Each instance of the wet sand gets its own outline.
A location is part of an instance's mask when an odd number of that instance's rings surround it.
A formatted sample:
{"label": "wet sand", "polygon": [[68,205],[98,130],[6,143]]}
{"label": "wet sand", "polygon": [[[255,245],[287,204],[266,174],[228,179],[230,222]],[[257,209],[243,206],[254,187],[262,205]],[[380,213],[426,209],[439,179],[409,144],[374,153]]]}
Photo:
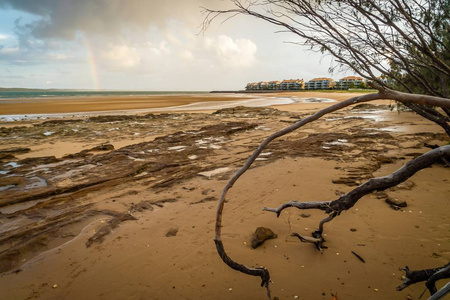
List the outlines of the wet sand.
{"label": "wet sand", "polygon": [[[272,107],[241,108],[190,112],[88,116],[0,123],[1,150],[17,148],[1,158],[0,190],[0,269],[0,298],[15,299],[266,299],[258,278],[243,275],[226,267],[217,255],[213,241],[215,212],[220,193],[227,181],[266,136],[331,103],[297,103]],[[450,260],[450,229],[448,207],[450,169],[437,165],[421,171],[401,186],[364,197],[356,206],[325,226],[327,248],[322,255],[311,245],[302,243],[290,236],[292,232],[311,233],[324,216],[322,212],[288,209],[278,218],[271,213],[262,211],[263,206],[274,207],[291,200],[314,201],[333,200],[370,177],[388,174],[416,156],[429,150],[423,143],[444,144],[449,140],[438,127],[412,113],[391,111],[386,106],[390,102],[378,101],[372,109],[348,109],[328,116],[272,143],[255,164],[235,185],[229,193],[224,215],[223,239],[229,255],[239,262],[256,267],[263,265],[270,270],[273,281],[272,295],[282,299],[331,299],[336,292],[340,299],[418,299],[425,286],[418,284],[398,293],[394,288],[402,283],[400,267],[419,269],[441,266]],[[270,228],[279,236],[256,249],[249,247],[251,236],[258,225]],[[386,198],[405,200],[409,206],[395,211],[384,202]],[[324,93],[300,97],[332,98],[338,101],[354,95]],[[358,252],[367,263],[360,262],[350,251]],[[311,214],[308,218],[300,217],[301,212]],[[279,97],[295,97],[299,94],[287,94]]]}
{"label": "wet sand", "polygon": [[[328,98],[340,100],[346,97],[356,95],[353,93],[331,93],[295,92],[294,93],[254,94],[190,94],[168,95],[140,96],[118,97],[114,96],[96,97],[68,97],[62,98],[58,97],[46,98],[24,99],[15,99],[0,101],[0,115],[37,114],[53,114],[87,112],[114,111],[157,109],[160,111],[168,110],[173,111],[172,107],[184,106],[188,106],[187,110],[192,110],[189,106],[196,103],[203,104],[204,107],[219,105],[224,102],[231,102],[235,103],[241,101],[257,99],[267,99],[271,100],[282,97],[289,98],[302,98],[315,97]],[[202,107],[200,104],[195,110],[200,110]]]}

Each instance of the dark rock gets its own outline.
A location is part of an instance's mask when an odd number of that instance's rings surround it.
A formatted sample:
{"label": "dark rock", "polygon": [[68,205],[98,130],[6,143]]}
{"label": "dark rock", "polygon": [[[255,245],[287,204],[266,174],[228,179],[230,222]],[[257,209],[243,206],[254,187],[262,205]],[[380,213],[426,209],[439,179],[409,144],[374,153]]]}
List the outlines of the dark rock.
{"label": "dark rock", "polygon": [[350,228],[350,231],[355,232],[358,230],[355,228]]}
{"label": "dark rock", "polygon": [[148,210],[153,211],[154,209],[150,201],[142,201],[136,204],[132,204],[129,210],[131,211],[129,212],[138,211],[136,212],[141,212],[145,210]]}
{"label": "dark rock", "polygon": [[168,237],[176,236],[178,232],[178,229],[177,228],[173,228],[171,229],[167,232],[165,236]]}
{"label": "dark rock", "polygon": [[15,159],[15,156],[11,154],[7,153],[0,153],[0,160],[10,160]]}
{"label": "dark rock", "polygon": [[392,158],[384,156],[379,156],[375,158],[376,160],[382,164],[390,164],[394,162],[394,160]]}
{"label": "dark rock", "polygon": [[87,151],[107,151],[114,150],[114,146],[111,144],[104,144],[97,146],[90,149]]}
{"label": "dark rock", "polygon": [[300,216],[303,218],[309,218],[311,215],[310,214],[302,213]]}
{"label": "dark rock", "polygon": [[410,190],[417,185],[413,182],[408,180],[409,181],[405,181],[389,189],[389,190],[393,191],[398,190]]}
{"label": "dark rock", "polygon": [[398,200],[399,199],[394,199],[390,197],[389,197],[385,199],[385,202],[392,206],[401,207],[407,207],[407,205],[406,201]]}
{"label": "dark rock", "polygon": [[33,166],[49,164],[60,162],[61,160],[56,158],[55,156],[45,156],[41,157],[31,157],[23,159],[18,162],[18,164],[23,165]]}
{"label": "dark rock", "polygon": [[127,213],[117,213],[111,212],[115,216],[107,222],[104,226],[97,230],[93,236],[89,238],[87,242],[86,243],[86,247],[89,248],[92,244],[97,243],[102,243],[104,240],[106,235],[108,235],[123,222],[129,220],[137,220],[135,217]]}
{"label": "dark rock", "polygon": [[26,179],[22,176],[12,176],[8,177],[3,177],[1,180],[1,186],[17,186],[22,185],[22,186],[26,184]]}
{"label": "dark rock", "polygon": [[273,239],[278,237],[277,236],[271,229],[263,227],[258,227],[253,235],[252,240],[252,248],[254,249],[261,245],[265,241],[269,239]]}
{"label": "dark rock", "polygon": [[31,150],[30,148],[20,147],[16,147],[14,148],[2,149],[0,150],[0,154],[21,154],[30,152]]}
{"label": "dark rock", "polygon": [[59,125],[63,125],[68,124],[84,122],[83,121],[82,119],[72,119],[68,120],[58,119],[56,120],[52,120],[44,121],[43,123],[35,125],[36,126]]}
{"label": "dark rock", "polygon": [[199,204],[213,201],[217,201],[218,199],[218,198],[214,196],[210,196],[195,202],[190,203],[193,204]]}

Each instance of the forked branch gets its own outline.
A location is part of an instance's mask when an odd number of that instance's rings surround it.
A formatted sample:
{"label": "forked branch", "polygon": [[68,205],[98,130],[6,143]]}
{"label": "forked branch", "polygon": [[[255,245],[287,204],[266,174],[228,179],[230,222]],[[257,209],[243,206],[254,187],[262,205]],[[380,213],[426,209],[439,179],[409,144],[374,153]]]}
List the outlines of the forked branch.
{"label": "forked branch", "polygon": [[[400,269],[405,271],[405,279],[402,285],[398,286],[396,290],[400,291],[415,283],[426,281],[426,286],[429,291],[431,295],[435,295],[437,292],[436,286],[436,282],[441,279],[450,278],[450,263],[448,263],[441,267],[430,269],[411,271],[407,265],[404,269]],[[444,294],[440,295],[442,298],[446,293],[450,292],[448,287],[446,291],[445,287],[441,289]],[[438,297],[433,299],[439,299]]]}
{"label": "forked branch", "polygon": [[[216,247],[220,256],[225,263],[232,268],[246,274],[261,277],[263,286],[267,288],[268,294],[270,294],[269,286],[270,278],[269,273],[266,269],[252,268],[236,262],[227,255],[223,246],[221,233],[222,229],[222,219],[226,196],[228,192],[239,178],[248,170],[260,154],[272,141],[293,131],[328,114],[358,103],[367,102],[375,100],[386,99],[395,100],[401,102],[412,103],[450,108],[450,100],[443,98],[432,96],[402,93],[381,86],[377,86],[379,92],[375,94],[368,94],[351,98],[345,101],[340,102],[319,111],[314,114],[295,123],[271,135],[263,141],[247,160],[243,167],[236,172],[223,189],[219,202],[216,214],[215,233],[215,239]],[[315,208],[327,211],[334,217],[342,211],[352,207],[356,201],[364,195],[378,188],[385,189],[401,182],[401,179],[405,180],[421,169],[427,166],[427,159],[419,160],[417,164],[411,162],[397,172],[392,174],[392,178],[382,178],[377,181],[370,180],[356,189],[337,200],[330,202],[321,202],[301,205],[308,208]],[[450,145],[440,150],[434,149],[428,157],[434,162],[434,158],[439,151],[443,151],[447,158],[450,150]],[[321,223],[319,227],[319,238],[323,229],[323,224],[329,220],[327,216]],[[296,205],[294,202],[289,205]]]}
{"label": "forked branch", "polygon": [[324,210],[330,215],[320,222],[319,227],[313,234],[313,238],[294,234],[293,235],[298,237],[303,242],[309,242],[314,243],[319,251],[322,251],[322,246],[323,240],[322,236],[323,230],[323,225],[338,216],[341,212],[349,209],[355,205],[360,198],[374,191],[381,191],[399,184],[403,182],[412,176],[417,172],[434,164],[442,160],[446,160],[450,159],[450,145],[436,148],[420,156],[409,162],[399,169],[391,174],[383,177],[372,178],[334,201],[314,202],[301,202],[293,200],[283,204],[276,208],[270,208],[264,207],[263,210],[276,213],[278,217],[284,209],[292,207],[300,209],[313,209]]}

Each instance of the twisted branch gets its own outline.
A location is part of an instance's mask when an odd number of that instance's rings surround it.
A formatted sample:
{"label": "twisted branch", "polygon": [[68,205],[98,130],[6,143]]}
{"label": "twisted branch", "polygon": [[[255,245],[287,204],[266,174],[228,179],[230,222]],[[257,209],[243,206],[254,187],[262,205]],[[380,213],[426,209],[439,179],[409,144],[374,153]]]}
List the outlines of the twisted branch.
{"label": "twisted branch", "polygon": [[[223,189],[219,202],[216,214],[215,233],[214,241],[219,255],[226,264],[232,268],[246,274],[261,277],[263,287],[264,285],[270,294],[269,286],[270,278],[268,270],[251,268],[236,262],[226,254],[222,241],[222,219],[226,196],[228,192],[239,178],[247,171],[259,155],[272,141],[293,131],[328,114],[352,105],[360,103],[383,99],[389,99],[409,103],[423,104],[436,106],[450,108],[450,100],[443,98],[432,96],[402,93],[380,86],[376,86],[380,92],[373,94],[368,94],[351,98],[323,109],[310,116],[299,121],[271,135],[263,141],[247,160],[243,167],[236,172]],[[364,184],[353,191],[343,196],[338,200],[330,202],[320,202],[309,204],[301,204],[301,206],[312,208],[318,208],[329,213],[333,212],[335,218],[334,212],[340,213],[340,211],[350,208],[360,198],[374,189],[374,181],[369,180],[370,184]],[[318,237],[320,237],[323,231],[323,224],[328,222],[328,217],[321,222],[319,227],[320,233]],[[390,184],[381,179],[380,184],[386,188],[393,186],[395,181]],[[407,179],[420,169],[406,177]],[[291,202],[291,206],[300,205]],[[445,152],[450,151],[450,145]],[[429,152],[436,153],[436,149]],[[351,196],[344,197],[352,192]],[[394,176],[394,179],[398,177]]]}

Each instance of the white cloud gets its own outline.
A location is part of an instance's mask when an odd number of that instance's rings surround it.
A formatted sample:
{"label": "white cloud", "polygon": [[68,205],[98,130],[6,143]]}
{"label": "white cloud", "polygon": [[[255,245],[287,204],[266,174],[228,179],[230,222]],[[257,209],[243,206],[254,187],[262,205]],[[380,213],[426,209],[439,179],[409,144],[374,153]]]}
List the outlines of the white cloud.
{"label": "white cloud", "polygon": [[124,44],[117,45],[110,44],[107,49],[107,50],[102,53],[100,57],[102,61],[106,68],[111,69],[131,69],[136,67],[140,65],[141,61],[141,56],[137,48],[132,46],[128,46]]}
{"label": "white cloud", "polygon": [[18,53],[20,49],[17,47],[0,47],[0,54],[5,54],[5,55]]}
{"label": "white cloud", "polygon": [[0,40],[4,40],[8,39],[8,36],[4,34],[0,34]]}
{"label": "white cloud", "polygon": [[178,53],[178,57],[183,61],[190,61],[194,60],[194,56],[191,51],[187,50],[182,50]]}
{"label": "white cloud", "polygon": [[50,53],[46,55],[48,56],[47,57],[52,60],[62,61],[63,60],[67,60],[68,58],[69,57],[65,54],[61,53]]}
{"label": "white cloud", "polygon": [[252,66],[256,61],[256,57],[257,47],[255,43],[248,39],[238,39],[234,40],[226,35],[221,35],[215,38],[206,38],[205,43],[206,49],[213,52],[223,67],[239,68]]}

